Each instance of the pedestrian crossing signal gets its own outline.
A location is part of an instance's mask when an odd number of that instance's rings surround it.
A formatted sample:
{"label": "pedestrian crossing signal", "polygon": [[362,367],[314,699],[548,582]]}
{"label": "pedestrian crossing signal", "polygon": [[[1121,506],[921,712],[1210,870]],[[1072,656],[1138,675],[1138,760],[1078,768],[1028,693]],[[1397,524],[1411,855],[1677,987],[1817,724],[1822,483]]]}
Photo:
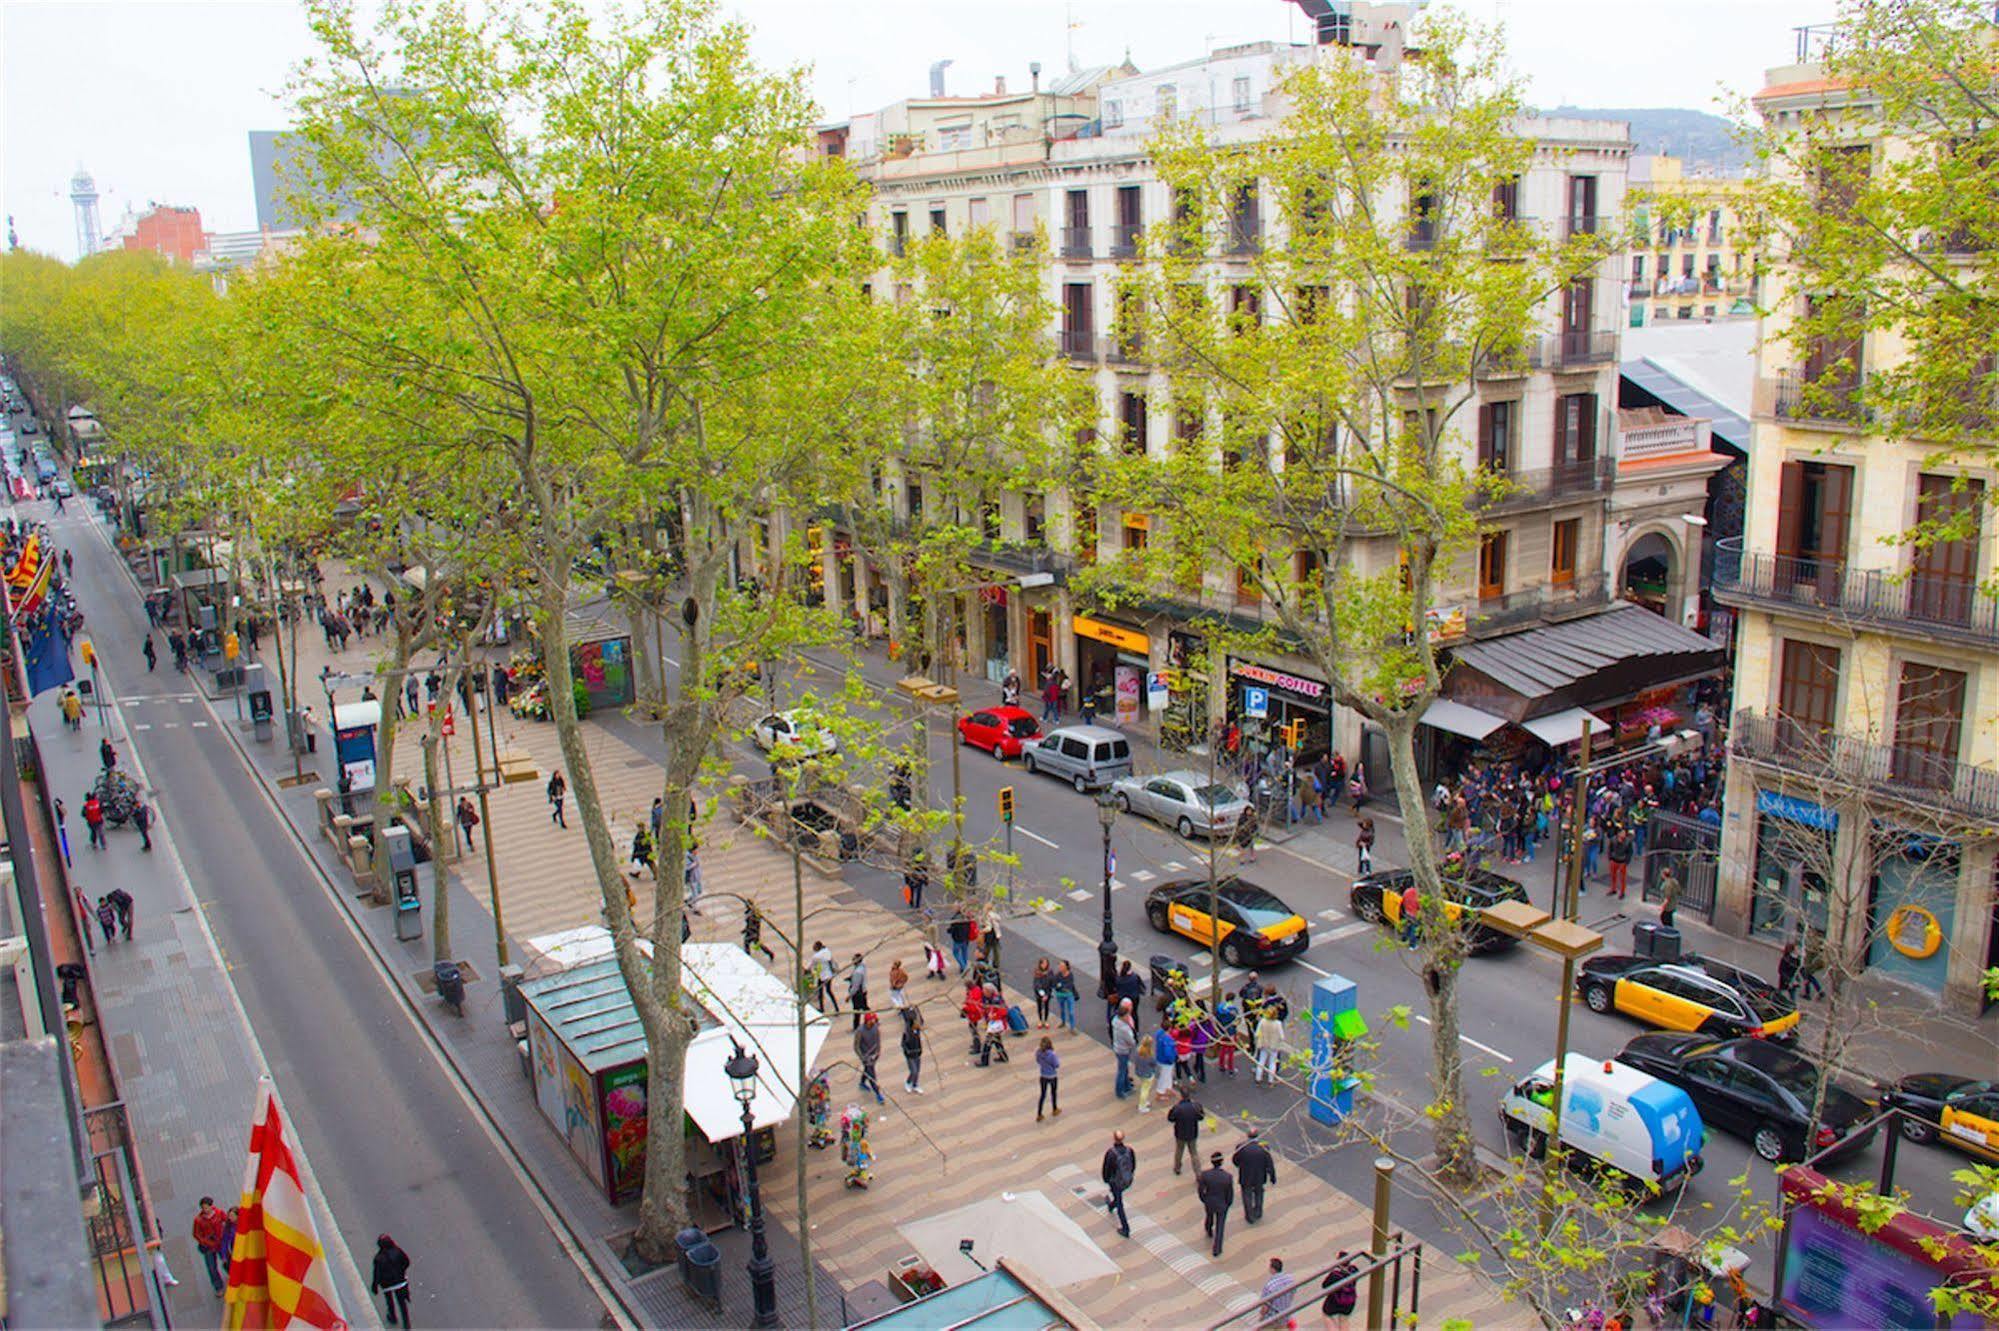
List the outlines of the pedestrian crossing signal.
{"label": "pedestrian crossing signal", "polygon": [[1003,822],[1010,823],[1014,820],[1015,806],[1015,791],[1011,785],[998,789],[998,802],[1000,818]]}

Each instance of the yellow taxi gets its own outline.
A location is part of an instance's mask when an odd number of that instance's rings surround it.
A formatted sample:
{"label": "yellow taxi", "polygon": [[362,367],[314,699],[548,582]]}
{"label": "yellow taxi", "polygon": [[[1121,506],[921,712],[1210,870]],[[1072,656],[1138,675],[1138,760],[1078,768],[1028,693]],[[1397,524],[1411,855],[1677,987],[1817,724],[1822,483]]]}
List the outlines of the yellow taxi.
{"label": "yellow taxi", "polygon": [[1883,1093],[1882,1106],[1903,1111],[1898,1117],[1899,1129],[1907,1139],[1919,1142],[1942,1141],[1984,1159],[1999,1161],[1999,1084],[1944,1074],[1924,1073],[1904,1077]]}
{"label": "yellow taxi", "polygon": [[[1478,868],[1448,874],[1443,878],[1445,916],[1455,924],[1467,906],[1480,911],[1504,901],[1528,901],[1528,893],[1518,882],[1487,870]],[[1405,868],[1372,873],[1356,879],[1350,891],[1350,903],[1355,915],[1362,920],[1397,928],[1401,927],[1403,894],[1415,881],[1413,871]],[[1467,949],[1475,955],[1511,948],[1517,941],[1514,936],[1480,923],[1473,923],[1467,932]]]}
{"label": "yellow taxi", "polygon": [[1167,881],[1149,891],[1146,901],[1146,916],[1154,928],[1209,946],[1219,940],[1222,959],[1231,966],[1249,967],[1297,957],[1310,946],[1307,922],[1272,893],[1248,881],[1230,875],[1219,880],[1212,899],[1207,878],[1190,878]]}
{"label": "yellow taxi", "polygon": [[1660,1029],[1699,1033],[1716,1037],[1793,1038],[1800,1016],[1796,1006],[1772,984],[1728,964],[1688,953],[1671,962],[1627,954],[1600,954],[1585,961],[1576,982],[1579,995],[1593,1012],[1619,1011]]}

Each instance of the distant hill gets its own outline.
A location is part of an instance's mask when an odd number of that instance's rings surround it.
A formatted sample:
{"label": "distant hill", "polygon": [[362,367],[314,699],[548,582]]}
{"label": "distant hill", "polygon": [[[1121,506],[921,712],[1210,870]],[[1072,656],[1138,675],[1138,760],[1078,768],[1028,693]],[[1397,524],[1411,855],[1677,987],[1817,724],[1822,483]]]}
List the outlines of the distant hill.
{"label": "distant hill", "polygon": [[1621,109],[1562,106],[1545,112],[1550,115],[1630,122],[1632,137],[1638,153],[1666,154],[1682,158],[1690,169],[1699,168],[1729,172],[1742,171],[1751,161],[1749,152],[1734,138],[1732,124],[1724,117],[1708,112],[1674,108],[1645,108]]}

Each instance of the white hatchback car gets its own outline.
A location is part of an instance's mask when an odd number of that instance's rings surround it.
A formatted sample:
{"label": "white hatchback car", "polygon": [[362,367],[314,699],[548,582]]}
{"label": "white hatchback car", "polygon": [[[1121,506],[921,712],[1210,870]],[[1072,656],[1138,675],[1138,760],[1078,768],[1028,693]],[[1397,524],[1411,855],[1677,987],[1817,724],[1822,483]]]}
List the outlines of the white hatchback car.
{"label": "white hatchback car", "polygon": [[1111,789],[1119,808],[1144,815],[1172,829],[1184,839],[1196,835],[1232,835],[1249,806],[1248,801],[1231,786],[1210,782],[1205,775],[1187,769],[1145,777],[1130,775],[1112,782]]}
{"label": "white hatchback car", "polygon": [[839,748],[837,735],[823,726],[812,716],[794,710],[764,715],[752,728],[752,737],[759,749],[769,754],[782,745],[806,755],[829,755],[837,753]]}

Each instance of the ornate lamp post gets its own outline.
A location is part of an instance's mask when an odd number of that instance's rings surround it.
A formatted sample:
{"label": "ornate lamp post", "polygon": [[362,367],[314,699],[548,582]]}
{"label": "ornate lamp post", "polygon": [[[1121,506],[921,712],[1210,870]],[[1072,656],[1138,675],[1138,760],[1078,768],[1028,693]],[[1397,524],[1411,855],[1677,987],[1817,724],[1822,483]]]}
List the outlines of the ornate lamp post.
{"label": "ornate lamp post", "polygon": [[1112,891],[1112,862],[1111,835],[1118,811],[1115,800],[1109,789],[1105,787],[1097,796],[1098,814],[1102,830],[1103,857],[1102,898],[1102,931],[1098,949],[1100,956],[1100,999],[1108,1000],[1115,991],[1117,963],[1117,946],[1114,938],[1111,897]]}
{"label": "ornate lamp post", "polygon": [[733,1041],[734,1053],[724,1066],[734,1094],[742,1106],[742,1143],[752,1242],[752,1257],[747,1268],[751,1279],[754,1307],[753,1326],[769,1327],[778,1325],[773,1263],[769,1253],[755,1157],[751,1104],[756,1095],[759,1063],[756,1057],[745,1052],[739,1041]]}

